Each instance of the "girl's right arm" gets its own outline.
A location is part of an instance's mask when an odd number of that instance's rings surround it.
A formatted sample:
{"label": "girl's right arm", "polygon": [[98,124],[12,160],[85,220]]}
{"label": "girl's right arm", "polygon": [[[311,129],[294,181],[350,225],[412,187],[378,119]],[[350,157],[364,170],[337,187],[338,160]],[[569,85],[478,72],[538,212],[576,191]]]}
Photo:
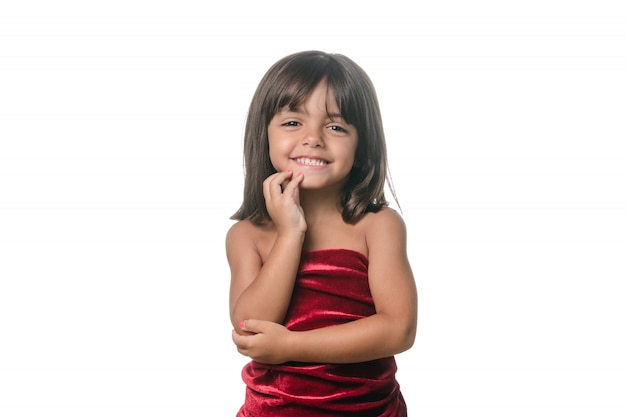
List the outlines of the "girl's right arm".
{"label": "girl's right arm", "polygon": [[[226,237],[226,251],[231,273],[230,296],[230,318],[235,329],[241,333],[239,324],[243,321],[252,318],[282,323],[287,312],[293,289],[306,229],[306,224],[298,196],[298,186],[302,180],[301,176],[292,178],[291,172],[281,172],[268,177],[264,183],[264,194],[268,211],[276,229],[276,239],[264,263],[254,238],[258,231],[257,227],[248,221],[241,221],[232,226]],[[286,181],[290,181],[283,189],[281,185]]]}

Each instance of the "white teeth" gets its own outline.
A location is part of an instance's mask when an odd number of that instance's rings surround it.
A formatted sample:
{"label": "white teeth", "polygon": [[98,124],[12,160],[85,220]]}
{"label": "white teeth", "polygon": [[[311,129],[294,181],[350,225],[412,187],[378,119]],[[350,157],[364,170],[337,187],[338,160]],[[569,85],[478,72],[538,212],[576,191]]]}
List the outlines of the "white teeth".
{"label": "white teeth", "polygon": [[307,165],[316,166],[320,166],[325,165],[328,163],[325,161],[317,159],[303,158],[299,158],[295,160],[297,161],[296,162]]}

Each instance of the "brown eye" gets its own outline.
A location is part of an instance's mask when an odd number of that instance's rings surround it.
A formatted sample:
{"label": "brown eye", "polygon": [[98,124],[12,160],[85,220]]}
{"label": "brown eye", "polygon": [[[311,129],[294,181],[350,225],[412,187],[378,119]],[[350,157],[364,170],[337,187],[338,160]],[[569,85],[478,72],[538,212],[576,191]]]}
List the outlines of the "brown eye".
{"label": "brown eye", "polygon": [[334,125],[328,127],[334,131],[343,132],[347,132],[347,130],[340,126]]}

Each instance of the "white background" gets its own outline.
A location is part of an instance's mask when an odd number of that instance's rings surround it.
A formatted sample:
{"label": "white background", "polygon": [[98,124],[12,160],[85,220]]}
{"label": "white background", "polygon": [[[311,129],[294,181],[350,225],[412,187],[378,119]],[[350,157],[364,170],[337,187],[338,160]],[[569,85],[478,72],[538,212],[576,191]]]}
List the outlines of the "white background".
{"label": "white background", "polygon": [[626,270],[626,6],[619,0],[418,1],[348,2],[137,0],[1,1],[0,10],[0,416],[234,416],[244,397],[240,371],[246,360],[231,345],[227,303],[229,275],[223,248],[224,236],[242,196],[242,133],[247,107],[258,81],[271,64],[288,53],[312,48],[349,55],[367,71],[377,87],[386,128],[392,173],[409,233],[409,249],[420,296],[418,336],[414,348],[398,356],[398,377],[412,416],[626,416],[626,360],[624,283]]}

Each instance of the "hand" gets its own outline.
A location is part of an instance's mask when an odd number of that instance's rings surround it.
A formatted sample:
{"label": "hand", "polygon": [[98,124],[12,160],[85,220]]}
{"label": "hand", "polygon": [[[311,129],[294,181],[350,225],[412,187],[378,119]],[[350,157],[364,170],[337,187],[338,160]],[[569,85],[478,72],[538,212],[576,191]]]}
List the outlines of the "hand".
{"label": "hand", "polygon": [[240,353],[258,362],[269,364],[280,364],[288,361],[287,352],[287,340],[293,333],[283,326],[279,324],[269,321],[249,319],[243,322],[241,329],[250,335],[242,335],[233,330],[232,335],[232,339]]}
{"label": "hand", "polygon": [[295,175],[290,171],[276,173],[268,177],[263,184],[263,190],[268,213],[276,226],[278,233],[294,231],[304,233],[307,228],[304,212],[300,204],[299,195],[299,186],[304,178],[302,173]]}

